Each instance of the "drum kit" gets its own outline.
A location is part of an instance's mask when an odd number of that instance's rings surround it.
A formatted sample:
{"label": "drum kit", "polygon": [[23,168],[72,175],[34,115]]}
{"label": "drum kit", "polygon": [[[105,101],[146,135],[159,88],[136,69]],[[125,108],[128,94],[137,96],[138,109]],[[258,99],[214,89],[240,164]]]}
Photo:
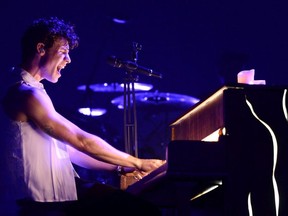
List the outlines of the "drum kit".
{"label": "drum kit", "polygon": [[[125,94],[125,84],[119,83],[99,83],[87,85],[81,85],[77,87],[78,90],[93,96],[89,106],[79,108],[78,112],[86,118],[101,120],[102,119],[104,124],[111,124],[113,128],[118,128],[115,130],[121,130],[120,134],[124,125],[124,140],[126,153],[128,152],[141,157],[148,157],[165,158],[165,143],[169,142],[169,123],[182,113],[191,108],[200,100],[194,97],[182,94],[166,92],[161,92],[157,90],[153,90],[153,85],[144,83],[135,82],[133,83],[134,95],[133,100],[129,101]],[[130,114],[135,119],[131,121],[124,118],[125,116],[129,116],[129,112],[127,115],[127,103],[132,107],[137,106],[137,118]],[[94,100],[102,102],[102,107],[94,106],[97,104]],[[137,152],[132,153],[131,147],[133,149],[137,149]],[[124,119],[124,124],[117,125]],[[134,131],[130,132],[131,124]],[[125,115],[123,119],[121,118],[121,113]],[[136,135],[128,136],[126,134],[134,134]],[[139,153],[138,153],[138,142],[139,144]],[[130,147],[132,142],[134,146]],[[107,126],[111,129],[110,125]],[[120,119],[118,118],[120,113]],[[131,86],[128,87],[130,90]]]}

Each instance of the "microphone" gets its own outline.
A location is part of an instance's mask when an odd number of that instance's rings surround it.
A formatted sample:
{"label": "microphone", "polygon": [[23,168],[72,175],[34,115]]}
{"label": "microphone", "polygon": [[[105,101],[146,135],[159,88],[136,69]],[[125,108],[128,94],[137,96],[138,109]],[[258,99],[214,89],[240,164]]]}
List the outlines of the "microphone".
{"label": "microphone", "polygon": [[125,61],[118,59],[114,56],[110,56],[109,58],[108,56],[107,62],[114,67],[121,68],[123,68],[129,71],[129,72],[133,72],[146,75],[147,76],[155,77],[158,78],[162,78],[162,74],[156,73],[151,69],[146,68],[142,66],[140,66],[136,63],[131,61]]}

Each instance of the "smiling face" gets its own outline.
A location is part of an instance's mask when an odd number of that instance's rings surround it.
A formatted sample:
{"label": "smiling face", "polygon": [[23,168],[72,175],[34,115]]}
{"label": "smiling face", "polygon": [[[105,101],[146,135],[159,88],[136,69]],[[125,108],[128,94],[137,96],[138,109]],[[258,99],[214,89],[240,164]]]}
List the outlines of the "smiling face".
{"label": "smiling face", "polygon": [[69,45],[67,40],[63,38],[58,38],[54,43],[52,47],[48,49],[41,52],[41,59],[39,63],[40,74],[41,78],[39,79],[45,79],[51,82],[56,83],[61,76],[61,71],[67,64],[71,62],[71,60],[69,54]]}

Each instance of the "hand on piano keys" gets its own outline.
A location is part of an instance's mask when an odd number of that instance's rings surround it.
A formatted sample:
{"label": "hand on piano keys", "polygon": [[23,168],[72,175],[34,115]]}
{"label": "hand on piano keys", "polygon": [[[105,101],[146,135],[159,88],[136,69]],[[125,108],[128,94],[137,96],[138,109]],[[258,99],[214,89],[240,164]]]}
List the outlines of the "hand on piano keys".
{"label": "hand on piano keys", "polygon": [[149,174],[153,171],[157,169],[161,166],[166,163],[166,160],[150,159],[140,159],[142,163],[141,164],[140,169],[137,169],[130,172],[126,172],[122,173],[121,178],[120,185],[121,183],[120,188],[124,190],[130,185],[140,180],[144,177]]}

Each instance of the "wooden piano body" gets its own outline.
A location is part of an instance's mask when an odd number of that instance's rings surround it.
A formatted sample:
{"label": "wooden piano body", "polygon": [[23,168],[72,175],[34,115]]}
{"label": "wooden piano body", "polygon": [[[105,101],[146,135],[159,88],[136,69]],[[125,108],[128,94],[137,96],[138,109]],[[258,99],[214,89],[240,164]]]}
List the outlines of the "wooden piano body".
{"label": "wooden piano body", "polygon": [[203,193],[206,189],[219,187],[215,190],[200,197],[203,200],[208,199],[210,193],[217,191],[222,191],[211,199],[209,205],[217,203],[217,214],[230,216],[237,215],[243,216],[248,215],[257,215],[281,216],[288,215],[288,174],[287,170],[288,160],[288,144],[287,105],[287,88],[281,87],[238,85],[233,85],[222,87],[205,100],[201,101],[185,114],[171,124],[171,140],[167,148],[167,164],[127,188],[129,192],[139,195],[161,206],[176,207],[183,212],[187,212],[187,206],[191,207],[191,203],[197,202],[199,194]]}

